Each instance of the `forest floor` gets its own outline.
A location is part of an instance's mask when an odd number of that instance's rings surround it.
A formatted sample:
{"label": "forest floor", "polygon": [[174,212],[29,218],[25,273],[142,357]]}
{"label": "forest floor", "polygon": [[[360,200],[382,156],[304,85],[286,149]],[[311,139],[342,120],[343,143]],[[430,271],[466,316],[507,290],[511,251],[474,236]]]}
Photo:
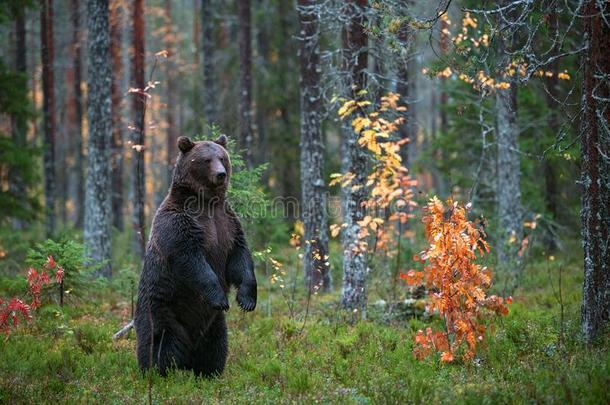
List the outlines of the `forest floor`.
{"label": "forest floor", "polygon": [[[228,314],[230,351],[225,374],[213,380],[197,379],[187,372],[173,372],[168,378],[142,376],[136,364],[134,334],[115,342],[111,337],[129,317],[129,297],[110,286],[92,291],[64,307],[45,305],[36,312],[34,320],[0,342],[0,403],[148,403],[149,388],[153,403],[283,403],[306,402],[367,404],[372,403],[610,403],[610,340],[607,336],[595,346],[586,348],[578,338],[582,273],[579,261],[561,264],[559,260],[551,262],[546,260],[527,267],[521,288],[516,293],[508,316],[498,321],[475,360],[467,363],[442,364],[436,355],[420,363],[411,355],[415,330],[427,327],[428,321],[413,318],[388,322],[372,315],[368,321],[348,324],[335,311],[338,293],[314,297],[307,321],[303,328],[303,308],[299,308],[299,317],[290,317],[280,294],[272,295],[273,311],[263,281],[257,311],[247,314],[240,312],[234,304]],[[12,289],[9,279],[0,279],[0,297]],[[561,300],[558,293],[558,270],[563,267]]]}

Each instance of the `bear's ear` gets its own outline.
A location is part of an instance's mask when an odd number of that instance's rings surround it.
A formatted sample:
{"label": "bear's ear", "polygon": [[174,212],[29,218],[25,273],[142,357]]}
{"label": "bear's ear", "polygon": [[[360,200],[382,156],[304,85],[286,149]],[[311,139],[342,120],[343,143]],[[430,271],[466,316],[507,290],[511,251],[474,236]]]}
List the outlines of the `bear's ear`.
{"label": "bear's ear", "polygon": [[214,142],[220,145],[224,148],[226,148],[227,144],[227,139],[226,135],[222,134],[214,141]]}
{"label": "bear's ear", "polygon": [[178,139],[178,146],[180,150],[183,154],[187,152],[193,148],[195,144],[194,143],[191,139],[185,136],[180,136]]}

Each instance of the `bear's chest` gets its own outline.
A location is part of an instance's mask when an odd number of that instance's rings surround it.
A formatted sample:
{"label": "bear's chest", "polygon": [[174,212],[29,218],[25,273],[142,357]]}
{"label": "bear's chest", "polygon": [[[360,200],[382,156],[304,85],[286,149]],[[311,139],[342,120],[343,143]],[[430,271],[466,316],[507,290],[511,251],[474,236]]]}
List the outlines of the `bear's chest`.
{"label": "bear's chest", "polygon": [[213,211],[204,214],[199,218],[199,222],[203,231],[204,236],[203,241],[203,248],[207,259],[216,272],[223,270],[230,252],[233,246],[234,225],[228,216],[221,212]]}

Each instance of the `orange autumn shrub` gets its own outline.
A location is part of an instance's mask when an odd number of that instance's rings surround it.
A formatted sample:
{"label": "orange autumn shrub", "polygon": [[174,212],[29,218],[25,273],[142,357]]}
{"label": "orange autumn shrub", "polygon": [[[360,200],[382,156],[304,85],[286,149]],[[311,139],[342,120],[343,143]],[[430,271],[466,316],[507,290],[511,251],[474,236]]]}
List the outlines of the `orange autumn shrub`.
{"label": "orange autumn shrub", "polygon": [[509,297],[505,299],[494,295],[488,296],[487,293],[492,284],[492,273],[488,268],[476,263],[477,259],[482,257],[489,251],[484,232],[467,218],[468,206],[465,207],[449,199],[445,205],[434,196],[425,207],[422,221],[425,225],[425,235],[430,246],[414,259],[424,264],[423,272],[412,270],[399,276],[410,285],[419,285],[423,283],[430,292],[429,312],[437,312],[444,321],[445,330],[433,332],[429,327],[425,333],[420,329],[415,337],[414,356],[420,360],[435,352],[441,352],[441,361],[451,362],[459,355],[465,360],[471,359],[476,354],[477,346],[483,341],[488,322],[494,315],[508,315],[507,305],[513,300]]}

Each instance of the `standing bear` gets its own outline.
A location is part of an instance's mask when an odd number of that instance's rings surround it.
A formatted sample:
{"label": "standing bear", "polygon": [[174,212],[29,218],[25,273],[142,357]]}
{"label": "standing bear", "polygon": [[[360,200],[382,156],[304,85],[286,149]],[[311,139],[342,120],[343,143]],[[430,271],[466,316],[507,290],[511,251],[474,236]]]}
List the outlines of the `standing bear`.
{"label": "standing bear", "polygon": [[237,288],[237,304],[245,311],[253,311],[256,305],[257,287],[251,255],[239,220],[226,202],[225,197],[231,174],[231,165],[226,148],[227,138],[223,135],[216,140],[195,142],[185,136],[178,139],[179,156],[176,163],[169,192],[155,214],[145,256],[139,287],[137,306],[134,320],[137,337],[137,355],[139,366],[143,370],[154,367],[164,376],[170,368],[187,369],[204,376],[218,375],[223,372],[228,352],[227,329],[224,311],[229,309],[228,293],[231,285]]}

